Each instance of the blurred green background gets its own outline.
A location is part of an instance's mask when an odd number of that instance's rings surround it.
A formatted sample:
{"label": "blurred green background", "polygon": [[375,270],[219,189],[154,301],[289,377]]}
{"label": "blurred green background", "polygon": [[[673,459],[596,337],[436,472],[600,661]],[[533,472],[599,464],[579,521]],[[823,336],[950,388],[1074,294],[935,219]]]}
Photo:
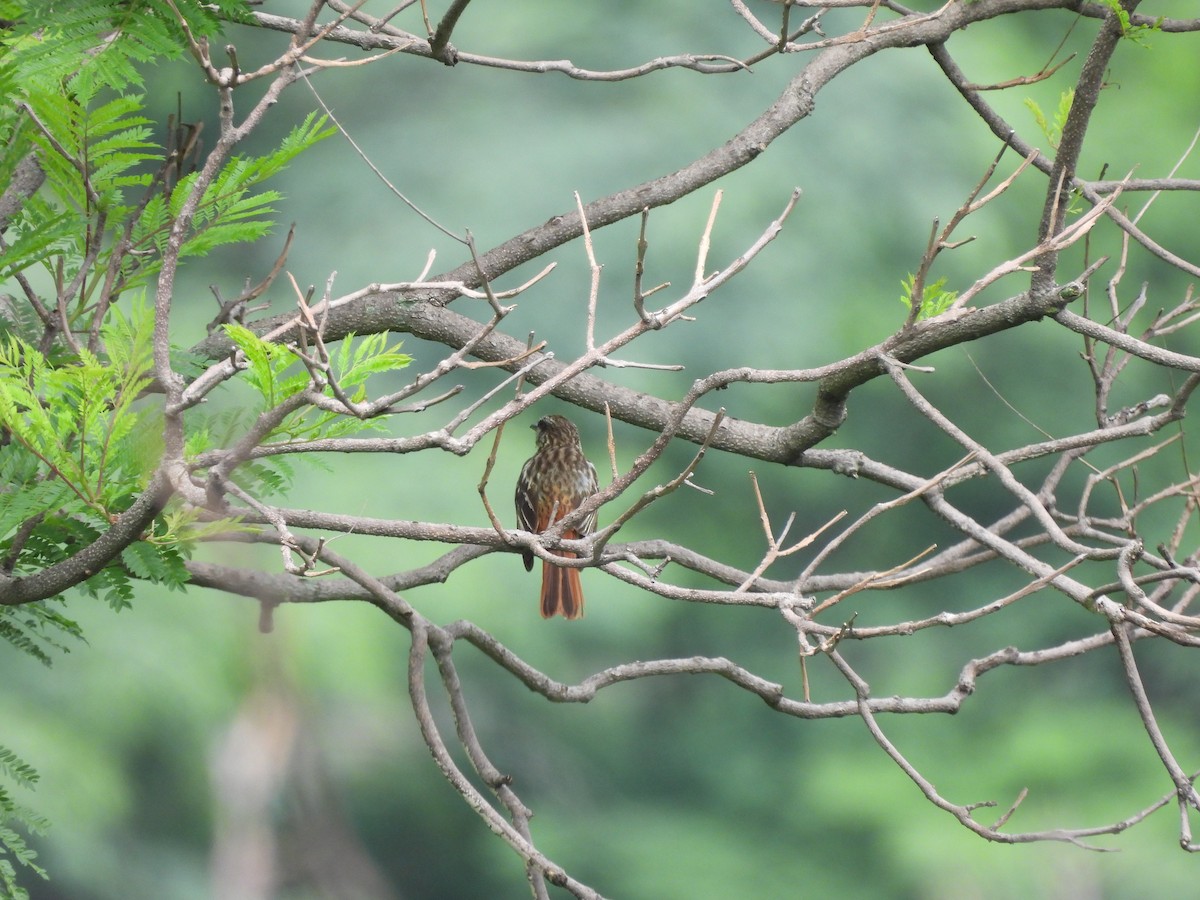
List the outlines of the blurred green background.
{"label": "blurred green background", "polygon": [[[52,832],[33,841],[53,880],[29,885],[34,899],[115,900],[220,897],[220,841],[238,836],[229,770],[289,761],[277,786],[266,773],[246,790],[268,787],[282,881],[274,897],[527,897],[522,866],[444,782],[414,728],[405,685],[408,634],[365,603],[281,607],[273,634],[259,635],[255,603],[200,589],[183,594],[148,591],[124,614],[78,600],[68,608],[88,637],[48,671],[21,654],[0,654],[0,734],[43,775],[37,792],[20,798],[53,820]],[[606,689],[588,706],[548,705],[465,646],[455,652],[483,744],[535,813],[533,836],[549,856],[609,897],[829,896],[947,898],[1186,896],[1196,885],[1196,861],[1178,849],[1178,815],[1171,806],[1094,853],[1059,843],[1015,847],[987,844],[932,807],[875,745],[860,721],[789,720],[719,678],[661,678]],[[805,192],[784,232],[745,273],[698,308],[698,318],[627,347],[622,358],[686,365],[682,373],[610,368],[600,375],[673,400],[696,378],[727,366],[806,367],[838,360],[884,338],[901,324],[900,280],[918,265],[934,216],[948,221],[999,148],[921,49],[878,53],[821,91],[814,115],[726,180],[709,268],[739,255],[781,210],[793,185]],[[489,247],[575,205],[677,169],[733,135],[774,99],[810,56],[770,58],[750,73],[705,77],[677,69],[611,85],[400,57],[316,75],[315,88],[378,167],[429,215]],[[952,801],[1008,803],[1029,787],[1011,830],[1100,825],[1131,815],[1171,789],[1130,703],[1112,650],[1050,667],[989,673],[957,717],[883,718],[891,738]],[[773,612],[671,603],[587,572],[588,616],[580,623],[538,619],[535,580],[511,554],[492,554],[405,598],[438,623],[469,617],[550,676],[572,683],[605,666],[667,656],[724,655],[800,695],[794,634]],[[465,256],[376,182],[345,139],[332,138],[300,158],[283,178],[276,235],[249,250],[224,253],[187,268],[177,300],[176,341],[193,344],[216,311],[209,284],[228,297],[269,270],[290,222],[298,226],[287,268],[303,287],[336,276],[335,291],[415,278],[432,248],[441,272]],[[470,5],[454,37],[460,49],[502,57],[563,58],[601,70],[686,51],[745,56],[761,46],[731,9],[718,3],[539,2]],[[995,449],[1093,427],[1091,388],[1077,338],[1047,322],[935,356],[917,385],[974,436]],[[715,495],[681,490],[632,521],[622,538],[664,537],[751,569],[764,551],[748,470],[754,467],[777,528],[794,510],[797,538],[844,509],[857,515],[888,494],[868,483],[711,454],[695,478]],[[1198,37],[1155,35],[1117,51],[1080,173],[1158,177],[1175,165],[1200,122]],[[476,491],[490,444],[461,459],[447,454],[325,460],[327,467],[303,466],[287,505],[370,516],[487,525]],[[880,694],[943,695],[967,660],[1009,644],[1036,650],[1103,627],[1059,595],[1041,594],[977,626],[842,649]],[[1052,80],[988,96],[1013,125],[1042,147],[1026,98],[1050,113],[1077,71],[1096,24],[1054,11],[977,25],[948,44],[972,80],[986,84],[1036,72],[1058,52],[1081,54]],[[853,395],[848,423],[828,442],[930,475],[962,455],[880,381]],[[1045,183],[1030,174],[961,230],[976,241],[942,258],[936,273],[958,290],[1033,241]],[[580,243],[549,254],[559,267],[504,323],[509,335],[538,331],[563,359],[581,351],[589,274]],[[955,581],[853,598],[860,625],[972,608],[1019,585],[1013,574],[996,565]],[[1138,648],[1165,731],[1186,768],[1200,759],[1193,653],[1158,645]],[[712,188],[651,214],[647,282],[672,281],[666,299],[686,290]],[[828,572],[894,565],[954,535],[922,509],[907,508],[864,532],[831,560]],[[628,324],[637,221],[597,231],[602,335]],[[178,64],[149,73],[150,112],[162,121],[177,108],[215,135],[215,100],[193,67]],[[811,386],[735,387],[712,399],[738,417],[782,425],[802,417],[814,401]],[[1142,224],[1180,255],[1197,258],[1195,199],[1163,196]],[[382,575],[431,561],[439,547],[346,537],[337,549]],[[1132,249],[1123,302],[1147,279],[1153,309],[1178,303],[1187,282]],[[242,152],[264,151],[317,104],[303,82],[291,89]],[[532,437],[513,427],[501,448],[491,496],[502,516]],[[244,68],[270,60],[286,37],[232,28]],[[1162,373],[1133,365],[1122,403],[1171,389]],[[955,498],[986,520],[1009,508],[999,492],[975,486]],[[209,558],[276,570],[275,552],[224,545]],[[627,463],[655,437],[616,422],[618,461]],[[672,476],[695,449],[676,445],[646,477],[644,488]],[[851,696],[833,672],[812,666],[814,700]],[[575,413],[594,460],[603,461],[603,417]],[[435,365],[445,348],[406,339],[414,373]],[[831,36],[854,27],[862,11],[829,12],[821,21]],[[465,377],[464,404],[498,377],[485,371]],[[1143,4],[1148,14],[1195,15],[1190,2]],[[1014,295],[1024,283],[1013,277],[987,291],[980,303]],[[1096,230],[1091,255],[1119,250],[1111,231]],[[811,557],[801,553],[768,573],[794,576]],[[388,422],[398,435],[426,429],[428,419]],[[281,280],[270,296],[276,312],[294,302]],[[511,288],[547,262],[540,259],[497,285]],[[1059,269],[1064,281],[1083,265],[1079,247]],[[1194,334],[1181,333],[1172,349],[1200,353]],[[303,3],[267,3],[267,10],[299,15]],[[566,406],[551,399],[514,425]],[[454,309],[483,318],[487,310],[460,299]],[[1177,174],[1200,178],[1200,162],[1189,158]],[[751,4],[769,22],[773,4]],[[669,568],[681,584],[704,582]]]}

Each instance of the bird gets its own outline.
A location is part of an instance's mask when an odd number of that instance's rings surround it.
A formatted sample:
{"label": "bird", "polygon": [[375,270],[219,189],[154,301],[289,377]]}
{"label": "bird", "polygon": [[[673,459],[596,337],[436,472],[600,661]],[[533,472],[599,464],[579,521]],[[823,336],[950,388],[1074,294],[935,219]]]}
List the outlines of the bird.
{"label": "bird", "polygon": [[[577,427],[566,417],[554,414],[542,417],[531,427],[536,430],[536,453],[522,466],[515,493],[515,504],[520,528],[540,534],[578,508],[583,501],[599,489],[595,466],[585,456]],[[559,614],[568,619],[577,619],[583,615],[584,598],[578,568],[562,567],[543,559],[540,609],[542,617],[547,619]],[[574,528],[563,531],[562,539],[576,539],[591,533],[595,527],[596,515],[594,511]],[[532,550],[524,550],[523,559],[526,571],[532,571],[534,556]],[[574,551],[559,549],[550,552],[562,558],[578,558]]]}

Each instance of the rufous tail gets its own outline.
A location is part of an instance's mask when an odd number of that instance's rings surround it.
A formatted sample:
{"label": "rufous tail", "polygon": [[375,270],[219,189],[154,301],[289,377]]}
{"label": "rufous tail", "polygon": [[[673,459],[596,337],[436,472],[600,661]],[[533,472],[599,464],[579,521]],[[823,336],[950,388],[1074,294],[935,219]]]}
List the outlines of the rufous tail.
{"label": "rufous tail", "polygon": [[[549,618],[559,614],[568,619],[577,619],[583,615],[584,600],[579,569],[556,566],[549,562],[543,560],[543,575],[540,601],[542,618]],[[575,553],[560,552],[561,557],[576,558]]]}

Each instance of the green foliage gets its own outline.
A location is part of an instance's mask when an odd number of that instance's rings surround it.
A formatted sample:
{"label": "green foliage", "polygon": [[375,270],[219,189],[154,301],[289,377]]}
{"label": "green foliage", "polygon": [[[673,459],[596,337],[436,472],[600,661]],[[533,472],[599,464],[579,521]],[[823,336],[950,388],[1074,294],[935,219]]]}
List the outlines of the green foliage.
{"label": "green foliage", "polygon": [[[337,131],[326,123],[325,117],[311,113],[287,135],[276,150],[262,157],[233,157],[206,189],[198,205],[180,252],[180,258],[204,256],[219,246],[254,242],[269,233],[274,224],[266,216],[273,212],[271,204],[280,199],[280,193],[271,190],[254,192],[264,181],[278,174],[299,154]],[[164,251],[170,227],[196,189],[199,173],[193,172],[179,181],[166,200],[161,194],[151,197],[133,229],[133,243],[136,248],[153,247],[159,256]]]}
{"label": "green foliage", "polygon": [[1119,0],[1100,0],[1101,5],[1109,9],[1116,17],[1120,25],[1122,37],[1134,43],[1144,47],[1149,47],[1147,40],[1149,34],[1161,30],[1163,17],[1159,16],[1153,25],[1133,25],[1129,13],[1124,9]]}
{"label": "green foliage", "polygon": [[[0,493],[0,552],[6,572],[35,572],[62,561],[98,538],[114,517],[128,507],[145,487],[160,454],[160,413],[155,404],[138,396],[150,382],[150,315],[143,309],[128,319],[114,307],[103,330],[105,358],[82,350],[76,361],[58,365],[15,334],[0,342],[0,425],[10,441],[0,471],[4,486]],[[56,628],[78,637],[75,625],[42,609],[42,616],[19,626],[15,615],[0,621],[0,636],[44,662],[49,662],[35,638],[45,639]],[[131,592],[126,575],[112,568],[102,569],[80,585],[84,592],[102,598],[117,610],[128,605]],[[140,566],[157,580],[179,581],[182,567],[166,558],[158,567]],[[146,544],[147,552],[166,554],[166,548]]]}
{"label": "green foliage", "polygon": [[22,652],[36,659],[47,667],[51,665],[52,659],[49,650],[69,652],[68,646],[61,642],[62,635],[77,640],[83,637],[77,624],[52,608],[51,601],[43,601],[18,607],[0,606],[0,636]]}
{"label": "green foliage", "polygon": [[[1060,95],[1057,109],[1052,120],[1047,119],[1046,115],[1032,98],[1026,98],[1024,102],[1026,106],[1033,114],[1038,127],[1052,148],[1057,149],[1061,141],[1063,131],[1074,100],[1074,88],[1065,91]],[[1072,192],[1070,205],[1067,214],[1076,214],[1081,210],[1079,192]]]}
{"label": "green foliage", "polygon": [[[323,367],[306,362],[293,346],[265,340],[241,325],[226,324],[224,331],[242,354],[245,365],[241,380],[256,392],[260,401],[258,410],[244,406],[192,422],[185,450],[191,459],[213,446],[227,446],[252,426],[254,415],[272,416],[275,411],[309,390],[331,398],[338,394],[355,404],[367,401],[367,382],[371,377],[404,368],[411,362],[411,357],[399,351],[400,343],[389,347],[387,333],[358,338],[349,334],[331,354]],[[277,418],[260,441],[265,446],[301,441],[342,437],[383,427],[378,417],[357,417],[319,408],[304,401]],[[240,486],[262,496],[281,493],[293,482],[294,472],[291,464],[284,456],[277,455],[243,463],[232,476]],[[225,521],[224,530],[236,529],[236,522]],[[315,375],[308,369],[311,364],[320,373]]]}
{"label": "green foliage", "polygon": [[146,426],[157,414],[153,407],[136,403],[140,391],[150,383],[149,316],[143,312],[134,323],[115,310],[104,330],[109,362],[83,349],[76,364],[57,366],[33,346],[13,335],[0,343],[0,421],[12,440],[12,474],[25,476],[8,483],[31,486],[31,498],[10,501],[9,506],[24,517],[52,514],[70,494],[82,504],[80,508],[102,520],[127,505],[133,493],[145,486],[147,455],[135,449],[137,440],[158,430]]}
{"label": "green foliage", "polygon": [[[186,202],[196,190],[197,172],[182,178],[167,195],[158,189],[164,170],[154,173],[145,166],[163,162],[163,150],[149,140],[151,121],[141,115],[143,104],[140,96],[122,96],[89,109],[75,99],[51,92],[26,100],[39,125],[18,148],[35,150],[46,176],[51,198],[34,197],[12,222],[10,244],[0,268],[2,278],[40,264],[59,282],[78,286],[68,319],[73,324],[92,311],[100,290],[116,294],[144,285],[159,269],[171,228]],[[221,245],[254,242],[269,232],[273,224],[267,217],[280,193],[257,188],[279,172],[299,153],[333,133],[323,118],[311,113],[272,153],[259,157],[232,157],[202,194],[182,243],[180,258],[203,256]],[[2,165],[14,168],[21,153],[7,152]],[[138,199],[126,199],[131,188],[141,189]]]}
{"label": "green foliage", "polygon": [[[47,877],[46,872],[34,862],[37,853],[27,846],[23,837],[11,825],[18,824],[28,831],[37,834],[45,833],[49,823],[35,812],[16,802],[8,790],[0,783],[0,896],[17,900],[28,900],[29,895],[17,882],[14,861],[28,868],[43,878]],[[0,774],[20,788],[31,789],[38,780],[38,773],[8,748],[0,745]]]}
{"label": "green foliage", "polygon": [[[19,285],[16,296],[0,295],[0,575],[29,576],[62,562],[98,539],[144,490],[162,455],[162,414],[160,396],[148,391],[153,381],[152,313],[138,303],[141,292],[160,271],[169,248],[185,261],[231,244],[254,242],[270,231],[272,207],[281,194],[264,186],[301,153],[332,133],[324,118],[312,113],[264,155],[226,158],[211,181],[202,182],[192,144],[177,140],[165,147],[154,136],[169,130],[146,115],[145,67],[187,55],[190,40],[216,37],[224,22],[249,18],[247,0],[0,0],[0,85],[9,101],[0,108],[0,186],[27,175],[32,160],[44,181],[0,226],[0,280]],[[240,528],[236,519],[202,520],[197,510],[171,505],[121,555],[77,586],[117,610],[130,605],[137,580],[180,589],[188,580],[184,561],[198,540]],[[37,773],[0,746],[0,897],[27,897],[17,882],[18,863],[42,874],[16,825],[36,834],[45,822],[12,800],[7,785],[31,786]],[[0,607],[0,639],[45,665],[81,636],[78,624],[61,614],[62,596],[17,607]],[[284,348],[247,342],[248,355],[257,354],[248,381],[278,398],[306,389],[309,377],[293,370],[277,385],[269,376],[292,367],[296,357]],[[350,393],[370,374],[407,363],[407,357],[365,340],[353,352],[343,346],[333,368]],[[286,439],[347,433],[363,426],[328,413],[290,416],[274,433]],[[248,463],[235,474],[241,480],[271,491],[287,484],[290,465],[271,460]],[[215,424],[189,420],[188,451],[198,454],[211,447]],[[175,134],[186,134],[188,126],[176,122]],[[232,420],[222,437],[237,434]]]}
{"label": "green foliage", "polygon": [[154,267],[145,267],[141,257],[127,255],[121,236],[137,205],[126,196],[129,189],[149,189],[155,177],[145,165],[162,161],[162,150],[150,140],[152,122],[141,114],[142,97],[123,96],[89,107],[71,95],[52,90],[27,90],[24,102],[35,128],[26,123],[21,137],[35,153],[46,176],[46,196],[34,197],[13,221],[14,246],[6,255],[0,278],[25,271],[39,262],[62,283],[79,285],[72,321],[82,313],[105,285],[105,278],[87,277],[91,271],[113,273],[116,291],[130,286],[135,272],[150,273]]}
{"label": "green foliage", "polygon": [[[0,547],[13,571],[34,571],[60,561],[95,537],[135,499],[161,454],[158,405],[137,397],[151,381],[150,315],[124,315],[116,304],[159,271],[168,236],[185,206],[192,206],[179,257],[198,257],[226,244],[255,241],[269,231],[271,206],[281,195],[261,186],[303,151],[333,132],[321,117],[310,115],[265,156],[229,158],[200,195],[197,172],[171,182],[184,160],[172,159],[152,139],[154,123],[143,115],[143,97],[126,89],[143,85],[139,65],[183,55],[189,42],[180,15],[193,36],[214,35],[221,20],[247,16],[243,0],[104,2],[14,3],[6,14],[21,23],[7,30],[0,54],[0,81],[18,102],[0,112],[0,176],[12,176],[27,157],[34,156],[45,176],[44,186],[6,224],[0,277],[54,284],[59,297],[43,301],[46,309],[58,308],[69,329],[93,339],[44,344],[47,322],[6,297],[0,304],[0,420],[9,447],[0,466],[7,489],[0,493]],[[157,532],[122,556],[122,563],[96,575],[82,588],[120,609],[131,597],[129,574],[176,586],[184,580],[181,554],[199,537],[235,523],[200,523],[193,516],[166,516]],[[36,645],[21,629],[8,628],[8,637],[27,650]]]}
{"label": "green foliage", "polygon": [[310,380],[299,364],[299,357],[285,345],[261,339],[249,329],[239,325],[225,325],[225,333],[243,353],[247,364],[243,379],[261,395],[267,409],[305,389]]}
{"label": "green foliage", "polygon": [[22,86],[37,84],[88,99],[104,88],[119,90],[143,84],[142,69],[146,64],[180,56],[187,46],[179,15],[185,18],[192,33],[199,37],[214,35],[221,29],[221,19],[244,20],[248,15],[245,0],[175,0],[174,5],[164,0],[66,0],[52,4],[43,0],[10,3],[8,17],[15,22],[5,41],[5,69],[11,69],[11,78]]}
{"label": "green foliage", "polygon": [[[0,558],[8,572],[33,572],[62,561],[97,539],[114,517],[127,508],[144,488],[161,455],[161,413],[156,402],[140,396],[151,380],[151,314],[141,307],[128,318],[114,306],[102,331],[105,357],[81,351],[76,361],[58,365],[15,334],[0,342],[0,424],[10,441],[0,466]],[[130,603],[134,578],[180,588],[187,580],[183,559],[197,540],[214,532],[237,527],[232,521],[201,522],[194,516],[173,515],[160,518],[142,540],[125,549],[118,561],[92,575],[79,588],[120,610]],[[55,628],[78,637],[74,624],[35,604],[38,613],[21,627],[15,617],[0,609],[0,636],[44,662],[49,660],[41,645]]]}
{"label": "green foliage", "polygon": [[121,206],[124,188],[149,185],[151,178],[148,172],[136,170],[142,163],[161,160],[158,145],[150,140],[152,121],[141,115],[142,97],[135,95],[121,96],[91,107],[81,104],[78,98],[56,92],[36,93],[29,91],[26,100],[42,127],[34,130],[32,141],[42,152],[38,155],[50,184],[62,202],[79,211],[96,208],[118,217],[125,211]]}
{"label": "green foliage", "polygon": [[[924,319],[936,316],[947,310],[957,297],[957,292],[943,290],[948,278],[942,277],[934,282],[924,285],[920,305],[918,319]],[[911,273],[901,281],[902,293],[900,300],[905,306],[911,310],[913,301],[912,294],[915,284],[915,276]]]}
{"label": "green foliage", "polygon": [[[243,378],[262,398],[264,410],[268,410],[310,387],[313,380],[295,350],[286,345],[263,340],[247,328],[237,325],[226,325],[225,332],[245,356],[248,367]],[[408,366],[412,357],[399,351],[400,343],[388,348],[388,334],[382,333],[355,340],[353,334],[346,337],[329,359],[328,381],[335,383],[352,402],[363,402],[367,396],[366,382],[373,375],[386,373]],[[268,435],[268,440],[291,441],[344,436],[377,426],[376,420],[344,416],[305,405],[287,416]],[[332,384],[324,384],[322,393],[333,397]]]}
{"label": "green foliage", "polygon": [[156,544],[146,541],[130,544],[122,553],[122,561],[133,575],[143,580],[164,584],[170,588],[181,589],[187,578],[179,547],[171,543]]}
{"label": "green foliage", "polygon": [[[17,5],[19,24],[9,31],[0,53],[0,85],[17,101],[0,111],[0,183],[7,183],[24,159],[33,153],[46,177],[44,190],[24,204],[7,226],[0,279],[41,267],[60,287],[67,322],[74,328],[97,307],[144,283],[159,270],[169,234],[182,209],[198,188],[196,171],[172,183],[173,176],[188,160],[172,156],[152,139],[156,124],[144,115],[144,97],[124,91],[143,84],[137,65],[180,56],[188,45],[176,13],[163,0],[144,0],[138,3],[116,2]],[[225,244],[258,240],[273,226],[266,217],[280,194],[260,187],[308,147],[332,133],[322,117],[311,114],[265,156],[230,158],[201,195],[183,240],[182,257],[197,257]],[[243,3],[226,0],[213,6],[193,2],[177,3],[194,35],[213,34],[221,17],[236,19],[245,15]]]}
{"label": "green foliage", "polygon": [[1074,89],[1071,88],[1061,94],[1056,112],[1052,121],[1048,119],[1037,103],[1031,97],[1024,100],[1026,106],[1032,113],[1039,129],[1045,137],[1051,147],[1057,149],[1061,140],[1063,130],[1074,99]]}

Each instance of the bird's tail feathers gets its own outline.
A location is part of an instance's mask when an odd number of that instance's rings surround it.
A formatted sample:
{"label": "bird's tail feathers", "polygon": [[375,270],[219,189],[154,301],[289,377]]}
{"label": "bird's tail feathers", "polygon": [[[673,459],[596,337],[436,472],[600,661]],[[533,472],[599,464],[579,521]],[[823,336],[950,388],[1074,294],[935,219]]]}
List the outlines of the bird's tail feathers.
{"label": "bird's tail feathers", "polygon": [[[540,602],[542,618],[549,618],[559,614],[568,619],[577,619],[583,615],[584,600],[579,569],[557,566],[547,561],[543,561],[543,576]],[[577,558],[577,554],[567,551],[560,551],[557,555],[567,558]]]}

